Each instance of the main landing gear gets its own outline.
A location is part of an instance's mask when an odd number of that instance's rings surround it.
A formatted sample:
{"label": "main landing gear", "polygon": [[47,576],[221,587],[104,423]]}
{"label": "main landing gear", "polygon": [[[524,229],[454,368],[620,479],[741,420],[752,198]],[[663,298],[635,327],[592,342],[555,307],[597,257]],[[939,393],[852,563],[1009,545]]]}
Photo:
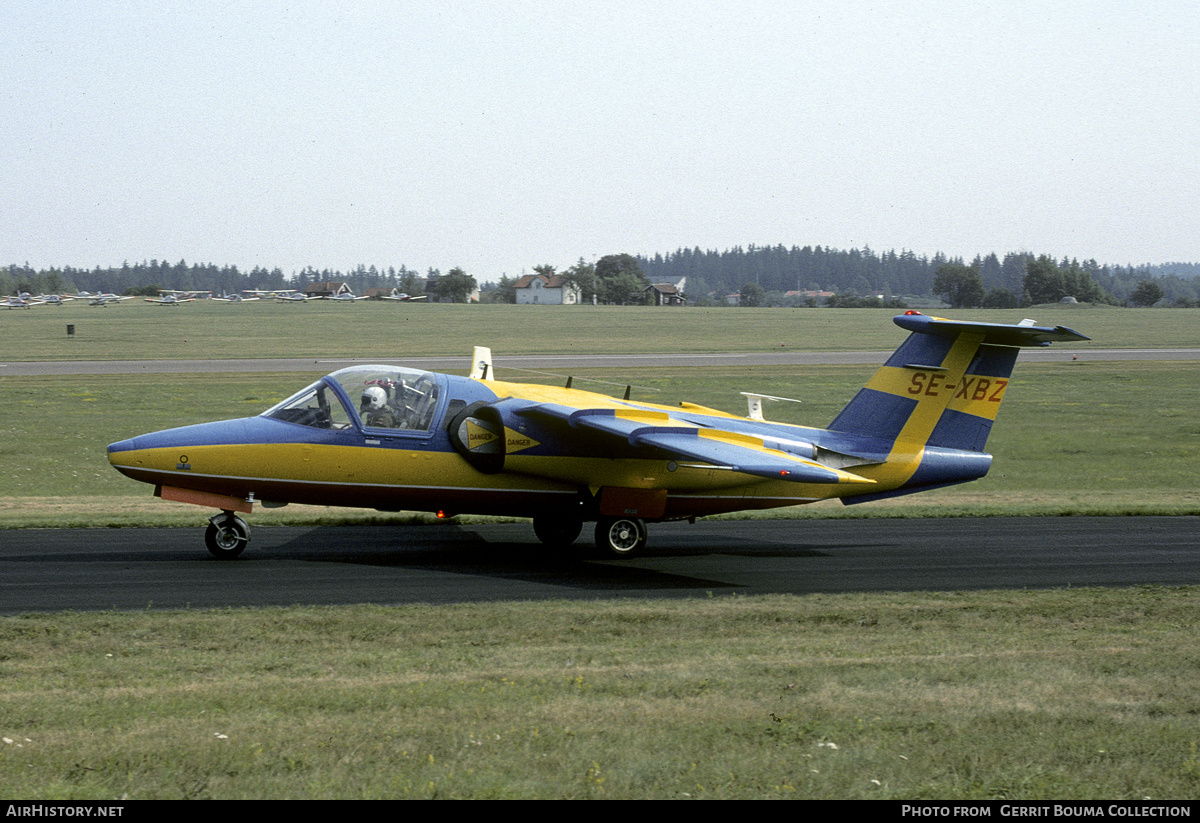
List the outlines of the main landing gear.
{"label": "main landing gear", "polygon": [[[623,516],[619,517],[602,517],[597,521],[594,534],[596,548],[603,557],[629,558],[638,555],[647,543],[647,529],[644,519]],[[205,534],[206,547],[213,556],[219,559],[234,559],[242,553],[250,539],[248,524],[231,511],[223,511],[210,519]],[[583,520],[569,517],[540,517],[533,520],[535,534],[542,543],[553,548],[565,548],[574,542],[582,532]]]}
{"label": "main landing gear", "polygon": [[534,532],[538,539],[546,546],[552,548],[565,548],[574,542],[581,533],[583,524],[582,520],[570,517],[535,517],[533,521]]}
{"label": "main landing gear", "polygon": [[249,541],[249,528],[246,522],[231,511],[224,511],[210,519],[205,535],[205,543],[211,554],[220,559],[232,559],[240,555]]}
{"label": "main landing gear", "polygon": [[605,555],[626,558],[637,555],[645,547],[647,540],[647,530],[645,522],[641,518],[625,517],[601,517],[596,524],[595,533],[596,548]]}
{"label": "main landing gear", "polygon": [[[601,517],[597,522],[594,535],[596,549],[601,556],[627,558],[637,555],[645,547],[647,540],[647,528],[643,519],[631,517]],[[567,548],[577,539],[582,530],[583,520],[567,517],[534,517],[533,525],[535,534],[542,543],[551,548]]]}

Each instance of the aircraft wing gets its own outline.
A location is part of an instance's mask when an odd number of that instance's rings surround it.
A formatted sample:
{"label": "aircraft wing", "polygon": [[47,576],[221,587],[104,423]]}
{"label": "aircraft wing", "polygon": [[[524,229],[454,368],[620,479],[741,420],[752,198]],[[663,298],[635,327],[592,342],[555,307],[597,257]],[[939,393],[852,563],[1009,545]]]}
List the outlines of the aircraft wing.
{"label": "aircraft wing", "polygon": [[516,409],[515,413],[522,417],[563,420],[594,444],[598,441],[631,446],[646,453],[647,458],[693,461],[715,469],[734,471],[764,478],[804,483],[850,483],[871,484],[875,481],[787,451],[785,444],[738,432],[700,426],[674,418],[667,413],[647,410],[599,408],[581,409],[550,403],[542,403]]}

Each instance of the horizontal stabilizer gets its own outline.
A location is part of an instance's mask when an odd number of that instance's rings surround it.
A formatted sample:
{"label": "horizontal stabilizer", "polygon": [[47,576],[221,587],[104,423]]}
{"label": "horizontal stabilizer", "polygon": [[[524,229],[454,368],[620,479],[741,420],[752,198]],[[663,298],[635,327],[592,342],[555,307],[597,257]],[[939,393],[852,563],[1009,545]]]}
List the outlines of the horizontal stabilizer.
{"label": "horizontal stabilizer", "polygon": [[1053,342],[1072,342],[1085,341],[1089,338],[1064,326],[1042,326],[1019,324],[1000,324],[951,320],[914,313],[896,316],[893,321],[899,326],[909,331],[952,338],[964,333],[983,335],[983,344],[1006,346],[1047,346]]}

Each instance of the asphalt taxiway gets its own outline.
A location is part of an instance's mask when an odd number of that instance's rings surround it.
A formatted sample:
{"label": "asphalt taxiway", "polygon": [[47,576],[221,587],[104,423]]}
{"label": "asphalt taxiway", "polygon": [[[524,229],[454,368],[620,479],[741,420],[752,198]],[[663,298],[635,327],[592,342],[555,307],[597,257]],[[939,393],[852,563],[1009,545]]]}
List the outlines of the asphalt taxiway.
{"label": "asphalt taxiway", "polygon": [[909,591],[1200,584],[1200,517],[1070,517],[1062,518],[974,518],[875,520],[759,520],[653,524],[646,554],[630,560],[580,559],[591,535],[584,533],[571,553],[548,553],[525,524],[334,527],[256,527],[246,553],[234,560],[213,559],[203,547],[202,528],[138,529],[16,530],[5,532],[5,549],[0,555],[0,613],[348,604],[432,604],[508,600],[708,597],[732,594]]}
{"label": "asphalt taxiway", "polygon": [[[121,374],[328,372],[359,363],[397,364],[416,368],[465,374],[470,371],[470,356],[433,356],[421,357],[356,359],[330,357],[316,358],[72,361],[55,362],[19,361],[0,362],[0,376],[47,376]],[[648,354],[544,354],[497,356],[492,359],[496,368],[559,371],[567,369],[639,367],[693,367],[722,365],[737,368],[749,366],[880,365],[894,352],[888,351],[780,351],[734,353]],[[1200,348],[1111,349],[1029,348],[1021,351],[1020,360],[1024,362],[1200,360]]]}

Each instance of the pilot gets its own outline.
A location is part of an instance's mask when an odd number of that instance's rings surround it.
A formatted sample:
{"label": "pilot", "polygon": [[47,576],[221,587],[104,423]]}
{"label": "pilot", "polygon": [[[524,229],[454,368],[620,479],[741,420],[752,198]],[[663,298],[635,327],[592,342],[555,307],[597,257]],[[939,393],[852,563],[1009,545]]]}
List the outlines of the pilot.
{"label": "pilot", "polygon": [[369,386],[362,391],[360,406],[360,412],[364,425],[374,427],[394,428],[398,425],[396,417],[387,404],[387,395],[384,389],[378,386]]}

